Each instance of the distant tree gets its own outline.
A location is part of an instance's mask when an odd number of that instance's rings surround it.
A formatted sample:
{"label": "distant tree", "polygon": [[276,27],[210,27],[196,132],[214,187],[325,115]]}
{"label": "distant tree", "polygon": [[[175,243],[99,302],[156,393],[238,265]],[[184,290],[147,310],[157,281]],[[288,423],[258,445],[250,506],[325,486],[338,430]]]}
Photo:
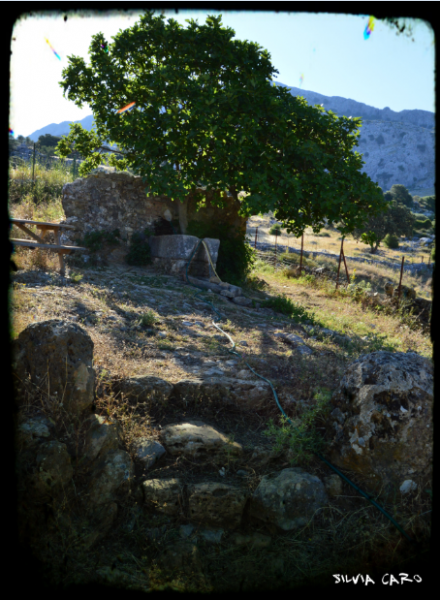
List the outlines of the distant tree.
{"label": "distant tree", "polygon": [[393,199],[393,194],[389,191],[388,191],[384,193],[384,197],[387,202],[391,202],[394,198]]}
{"label": "distant tree", "polygon": [[362,228],[356,229],[353,233],[354,239],[359,240],[370,246],[372,254],[375,254],[380,244],[387,235],[404,236],[410,237],[413,232],[413,227],[415,219],[409,208],[393,200],[386,211],[378,216],[373,216],[366,222]]}
{"label": "distant tree", "polygon": [[435,213],[435,195],[431,195],[433,196],[427,196],[420,198],[419,202],[429,210],[430,210]]}
{"label": "distant tree", "polygon": [[411,195],[408,191],[406,187],[400,184],[394,184],[391,188],[390,192],[393,197],[393,199],[399,203],[404,205],[410,208],[413,206],[413,199]]}
{"label": "distant tree", "polygon": [[[48,156],[55,156],[55,150],[58,144],[64,136],[54,136],[48,133],[47,134],[41,135],[38,139],[37,145],[40,152]],[[83,158],[78,151],[74,151],[67,155],[67,158],[73,158],[79,159]]]}
{"label": "distant tree", "polygon": [[48,133],[47,134],[39,136],[38,141],[40,145],[40,146],[51,147],[55,148],[60,140],[61,140],[61,137],[54,136]]}

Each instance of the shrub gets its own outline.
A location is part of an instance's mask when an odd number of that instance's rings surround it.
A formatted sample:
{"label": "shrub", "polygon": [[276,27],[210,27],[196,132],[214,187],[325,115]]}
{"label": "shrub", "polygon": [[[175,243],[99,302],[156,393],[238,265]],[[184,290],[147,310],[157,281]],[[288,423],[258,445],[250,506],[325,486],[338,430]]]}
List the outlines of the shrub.
{"label": "shrub", "polygon": [[151,249],[149,243],[149,238],[152,234],[152,232],[148,227],[142,232],[134,232],[131,237],[129,245],[129,251],[125,257],[125,262],[130,265],[135,266],[144,266],[152,263],[151,254]]}
{"label": "shrub", "polygon": [[429,219],[425,218],[424,220],[420,219],[417,219],[414,223],[413,228],[415,231],[428,230],[432,228],[432,223]]}
{"label": "shrub", "polygon": [[387,234],[383,240],[383,244],[387,247],[391,249],[395,249],[399,247],[399,240],[397,236],[392,234]]}

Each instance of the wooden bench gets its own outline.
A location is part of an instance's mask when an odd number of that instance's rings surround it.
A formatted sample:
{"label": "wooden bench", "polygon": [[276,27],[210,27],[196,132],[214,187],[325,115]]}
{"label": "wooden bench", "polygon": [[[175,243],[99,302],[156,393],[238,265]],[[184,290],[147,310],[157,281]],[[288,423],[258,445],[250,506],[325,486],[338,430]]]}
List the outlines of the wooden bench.
{"label": "wooden bench", "polygon": [[[53,251],[59,254],[60,270],[61,275],[64,276],[65,272],[65,265],[63,255],[77,250],[85,252],[88,248],[76,246],[65,246],[60,243],[60,229],[66,229],[75,230],[73,226],[61,223],[41,222],[31,220],[17,219],[10,218],[11,224],[17,226],[29,235],[35,242],[28,239],[10,239],[14,246],[24,246],[32,249],[41,248]],[[48,231],[54,231],[56,244],[49,244],[44,241],[45,236]],[[28,225],[34,225],[42,232],[38,235],[28,229]]]}

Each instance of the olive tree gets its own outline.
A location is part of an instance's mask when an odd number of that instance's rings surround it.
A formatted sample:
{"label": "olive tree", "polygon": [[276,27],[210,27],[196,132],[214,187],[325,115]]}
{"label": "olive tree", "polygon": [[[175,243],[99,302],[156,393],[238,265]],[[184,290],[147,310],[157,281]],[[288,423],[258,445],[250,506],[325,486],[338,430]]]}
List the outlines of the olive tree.
{"label": "olive tree", "polygon": [[413,226],[416,219],[410,209],[394,200],[388,205],[387,210],[377,216],[373,216],[368,219],[361,228],[356,228],[352,233],[355,240],[359,239],[364,243],[370,246],[372,254],[376,253],[380,244],[387,235],[404,236],[411,236],[413,232]]}

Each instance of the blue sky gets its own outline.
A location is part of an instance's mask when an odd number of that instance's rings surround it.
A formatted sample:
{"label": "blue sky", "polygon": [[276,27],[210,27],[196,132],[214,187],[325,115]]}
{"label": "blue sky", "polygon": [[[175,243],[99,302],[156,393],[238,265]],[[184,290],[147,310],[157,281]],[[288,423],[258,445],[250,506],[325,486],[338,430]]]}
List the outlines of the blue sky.
{"label": "blue sky", "polygon": [[[285,84],[331,96],[345,97],[379,108],[388,107],[393,110],[416,109],[435,111],[435,82],[434,77],[435,57],[434,32],[428,22],[411,20],[414,27],[413,41],[376,19],[370,38],[365,39],[363,35],[369,16],[314,13],[294,13],[219,11],[211,10],[196,10],[164,11],[165,17],[174,19],[186,27],[185,19],[193,18],[204,24],[207,15],[222,15],[222,23],[235,31],[236,38],[256,42],[270,53],[272,63],[279,72],[274,79]],[[110,43],[118,31],[132,26],[140,18],[138,12],[91,12],[82,11],[77,13],[67,13],[68,19],[64,22],[64,13],[48,13],[21,19],[15,23],[12,35],[10,117],[9,125],[15,136],[20,134],[26,136],[51,123],[80,120],[92,113],[90,107],[78,108],[74,103],[63,98],[62,90],[58,83],[62,78],[62,69],[68,65],[67,55],[80,56],[89,61],[88,50],[92,35],[101,31]],[[45,39],[46,37],[61,59],[55,56]]]}

